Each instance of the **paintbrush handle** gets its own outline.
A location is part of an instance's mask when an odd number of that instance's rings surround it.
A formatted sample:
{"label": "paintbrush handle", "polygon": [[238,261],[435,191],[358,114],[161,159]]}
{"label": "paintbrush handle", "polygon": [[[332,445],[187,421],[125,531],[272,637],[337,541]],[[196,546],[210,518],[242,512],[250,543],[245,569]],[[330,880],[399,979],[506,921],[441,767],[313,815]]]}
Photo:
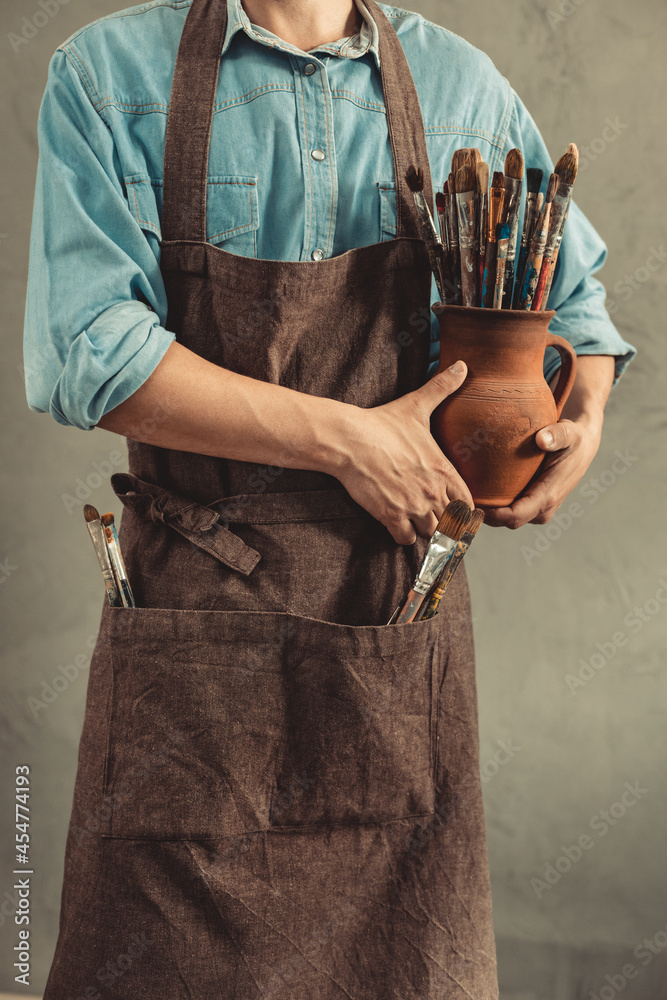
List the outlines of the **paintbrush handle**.
{"label": "paintbrush handle", "polygon": [[552,250],[549,256],[545,255],[542,261],[537,285],[531,307],[531,311],[541,311],[545,308],[547,297],[545,290],[554,265],[553,257],[551,256]]}
{"label": "paintbrush handle", "polygon": [[520,297],[518,308],[530,311],[537,287],[544,254],[549,226],[551,204],[547,203],[544,208],[533,239],[526,265],[526,270]]}
{"label": "paintbrush handle", "polygon": [[431,214],[422,192],[413,192],[415,205],[417,209],[422,231],[422,238],[425,245],[431,269],[435,279],[440,301],[445,302],[445,296],[442,269],[442,256],[443,248]]}
{"label": "paintbrush handle", "polygon": [[551,259],[549,270],[546,279],[542,303],[540,307],[543,311],[546,307],[553,282],[555,273],[557,260],[559,255],[560,245],[557,245]]}
{"label": "paintbrush handle", "polygon": [[502,302],[502,308],[507,309],[511,308],[514,279],[514,270],[518,233],[518,225],[522,183],[518,178],[505,177],[505,185],[504,220],[509,226],[509,238],[505,268]]}

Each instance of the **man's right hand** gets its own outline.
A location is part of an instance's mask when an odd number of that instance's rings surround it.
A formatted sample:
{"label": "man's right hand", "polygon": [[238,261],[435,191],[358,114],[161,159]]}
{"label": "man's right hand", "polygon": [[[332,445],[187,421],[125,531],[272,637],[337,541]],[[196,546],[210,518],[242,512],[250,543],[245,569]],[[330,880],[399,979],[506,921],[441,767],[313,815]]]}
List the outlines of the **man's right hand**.
{"label": "man's right hand", "polygon": [[386,404],[371,408],[352,407],[344,428],[344,442],[339,442],[342,459],[332,471],[352,497],[387,528],[397,543],[404,545],[414,544],[418,534],[430,539],[447,504],[455,499],[462,499],[474,508],[472,496],[466,484],[441,450],[430,431],[430,415],[437,405],[461,385],[467,374],[466,364],[460,360],[450,368],[435,375],[421,387]]}

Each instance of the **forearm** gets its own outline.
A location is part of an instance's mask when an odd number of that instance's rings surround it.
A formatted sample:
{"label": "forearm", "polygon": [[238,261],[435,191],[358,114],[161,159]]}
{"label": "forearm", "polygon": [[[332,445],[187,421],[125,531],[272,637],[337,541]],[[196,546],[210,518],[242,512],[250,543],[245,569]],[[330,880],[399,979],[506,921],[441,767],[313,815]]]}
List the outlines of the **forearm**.
{"label": "forearm", "polygon": [[152,374],[130,397],[102,417],[99,426],[138,441],[166,448],[243,461],[328,472],[336,467],[342,456],[346,418],[353,407],[332,399],[313,396],[281,386],[247,377],[212,364],[175,341],[170,346]]}
{"label": "forearm", "polygon": [[[602,428],[604,409],[614,380],[614,357],[610,355],[580,355],[577,359],[577,371],[574,385],[562,411],[561,418],[586,423],[599,434]],[[559,368],[549,383],[553,389],[557,383],[560,372]]]}

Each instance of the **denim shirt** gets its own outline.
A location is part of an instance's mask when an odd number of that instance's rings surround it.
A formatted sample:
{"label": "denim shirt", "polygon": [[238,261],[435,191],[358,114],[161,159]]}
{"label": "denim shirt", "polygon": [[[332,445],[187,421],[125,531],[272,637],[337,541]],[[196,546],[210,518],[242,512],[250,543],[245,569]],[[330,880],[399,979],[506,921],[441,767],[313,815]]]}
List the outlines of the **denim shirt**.
{"label": "denim shirt", "polygon": [[[33,411],[48,412],[60,423],[91,430],[102,416],[134,393],[156,367],[176,336],[166,328],[167,304],[160,267],[163,155],[168,106],[178,44],[191,0],[154,0],[96,20],[60,44],[51,59],[38,122],[39,157],[32,224],[24,335],[24,363],[28,405]],[[396,187],[380,76],[377,29],[367,9],[357,0],[364,24],[357,35],[304,52],[249,22],[239,0],[231,0],[213,118],[207,184],[207,240],[229,252],[258,258],[297,261],[316,268],[318,259],[396,237]],[[487,56],[456,35],[412,12],[381,4],[404,48],[421,104],[434,188],[439,189],[449,174],[451,155],[457,147],[477,145],[491,172],[503,169],[505,154],[514,146],[522,149],[527,165],[544,169],[546,179],[554,164],[527,109]],[[636,352],[617,332],[604,306],[605,290],[592,274],[604,264],[607,247],[577,206],[572,204],[548,306],[557,310],[549,329],[571,341],[577,354],[615,355],[614,385]],[[438,326],[432,316],[430,377],[438,363]],[[560,361],[551,347],[545,357],[545,375],[550,378]]]}

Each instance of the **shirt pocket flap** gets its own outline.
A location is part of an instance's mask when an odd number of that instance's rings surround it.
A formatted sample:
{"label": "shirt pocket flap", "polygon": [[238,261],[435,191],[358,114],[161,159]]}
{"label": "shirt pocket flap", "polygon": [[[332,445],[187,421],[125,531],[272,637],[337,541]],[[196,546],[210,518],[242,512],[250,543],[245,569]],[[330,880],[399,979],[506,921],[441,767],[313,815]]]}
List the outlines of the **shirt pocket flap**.
{"label": "shirt pocket flap", "polygon": [[[207,242],[221,244],[245,234],[252,234],[252,240],[259,225],[259,215],[256,177],[231,175],[227,176],[209,176],[207,184]],[[146,174],[141,173],[124,176],[129,209],[142,229],[162,239],[161,226],[163,191],[162,180],[155,179]]]}
{"label": "shirt pocket flap", "polygon": [[395,237],[397,232],[396,223],[397,210],[396,191],[395,181],[381,181],[377,183],[379,193],[380,223],[381,239],[389,239]]}

